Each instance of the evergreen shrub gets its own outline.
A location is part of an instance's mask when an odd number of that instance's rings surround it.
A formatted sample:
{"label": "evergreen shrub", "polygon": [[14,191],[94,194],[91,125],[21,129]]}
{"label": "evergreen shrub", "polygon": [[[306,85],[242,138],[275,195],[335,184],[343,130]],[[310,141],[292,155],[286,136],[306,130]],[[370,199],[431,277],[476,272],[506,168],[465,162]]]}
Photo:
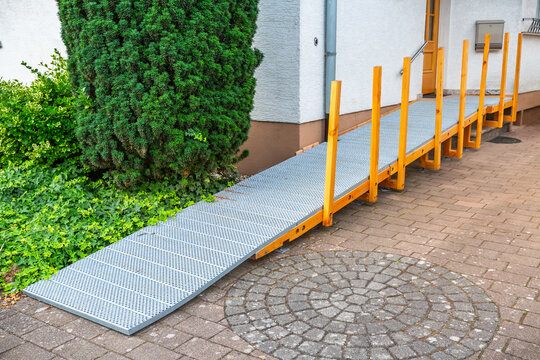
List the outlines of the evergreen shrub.
{"label": "evergreen shrub", "polygon": [[190,179],[199,182],[215,175],[227,173],[238,158],[239,147],[247,138],[255,88],[254,71],[262,59],[262,54],[251,46],[256,29],[258,0],[59,0],[59,13],[62,25],[62,36],[68,51],[68,67],[74,88],[79,95],[79,108],[77,116],[77,136],[81,144],[83,159],[91,168],[106,170],[117,183],[125,186],[147,179]]}

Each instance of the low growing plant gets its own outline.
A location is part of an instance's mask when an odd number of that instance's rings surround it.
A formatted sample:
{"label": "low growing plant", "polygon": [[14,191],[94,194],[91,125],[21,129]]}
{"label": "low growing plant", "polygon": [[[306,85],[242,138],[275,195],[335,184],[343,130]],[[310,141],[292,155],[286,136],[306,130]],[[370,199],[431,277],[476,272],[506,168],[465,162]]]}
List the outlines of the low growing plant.
{"label": "low growing plant", "polygon": [[195,187],[186,183],[172,184],[166,181],[120,190],[103,180],[91,181],[89,174],[74,161],[69,161],[54,167],[26,163],[18,167],[8,167],[0,170],[0,264],[0,275],[12,273],[14,268],[19,271],[7,284],[0,279],[0,288],[7,292],[22,289],[32,283],[48,277],[60,269],[146,226],[165,220],[197,200],[212,200],[210,193],[220,189],[226,184],[206,183],[205,188]]}
{"label": "low growing plant", "polygon": [[37,78],[31,83],[27,85],[15,80],[11,81],[0,80],[0,168],[10,165],[19,165],[28,160],[32,160],[36,162],[50,164],[78,155],[79,151],[78,143],[75,134],[75,99],[66,69],[67,61],[55,50],[50,64],[41,64],[43,71],[23,63]]}

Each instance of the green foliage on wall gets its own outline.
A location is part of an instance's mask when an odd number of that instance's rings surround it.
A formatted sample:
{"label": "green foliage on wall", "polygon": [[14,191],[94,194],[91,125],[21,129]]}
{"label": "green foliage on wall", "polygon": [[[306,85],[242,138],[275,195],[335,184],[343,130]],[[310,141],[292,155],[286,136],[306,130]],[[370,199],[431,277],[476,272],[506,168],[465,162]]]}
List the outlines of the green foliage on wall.
{"label": "green foliage on wall", "polygon": [[37,163],[51,164],[75,156],[79,153],[78,143],[75,134],[75,99],[66,69],[66,60],[56,51],[50,64],[41,64],[45,71],[22,64],[36,75],[36,78],[29,86],[17,81],[8,81],[0,80],[0,169],[10,165],[18,165],[28,160],[32,160]]}
{"label": "green foliage on wall", "polygon": [[256,27],[258,0],[122,0],[118,1],[74,0],[59,0],[62,35],[69,54],[68,66],[74,88],[80,91],[77,136],[81,143],[84,160],[90,167],[107,170],[117,183],[126,185],[146,179],[187,178],[199,181],[231,170],[240,146],[247,138],[255,88],[254,71],[262,59],[262,54],[251,46]]}

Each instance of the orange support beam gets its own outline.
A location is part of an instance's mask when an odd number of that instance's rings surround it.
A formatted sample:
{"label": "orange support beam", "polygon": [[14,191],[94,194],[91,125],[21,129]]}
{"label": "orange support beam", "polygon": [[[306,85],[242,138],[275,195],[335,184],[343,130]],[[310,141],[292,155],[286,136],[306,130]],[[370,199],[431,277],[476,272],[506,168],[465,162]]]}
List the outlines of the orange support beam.
{"label": "orange support beam", "polygon": [[379,164],[379,153],[380,131],[381,96],[382,68],[380,65],[373,68],[373,82],[372,105],[371,134],[370,165],[369,187],[369,191],[367,195],[367,200],[370,202],[374,202],[377,200],[379,180],[379,174],[378,170]]}
{"label": "orange support beam", "polygon": [[[485,119],[483,125],[487,127],[496,127],[500,128],[503,126],[504,118],[504,113],[505,93],[507,73],[508,50],[509,44],[509,33],[505,33],[504,40],[502,65],[501,78],[500,88],[499,103],[497,107],[497,120],[489,120]],[[492,106],[491,107],[487,110],[494,111]]]}
{"label": "orange support beam", "polygon": [[339,123],[340,100],[341,88],[341,81],[333,81],[331,85],[331,98],[328,131],[327,154],[326,162],[325,185],[324,195],[323,216],[322,222],[323,226],[332,226],[334,208],[334,198],[335,178],[336,168],[337,146]]}
{"label": "orange support beam", "polygon": [[401,98],[400,127],[399,150],[398,161],[397,179],[387,179],[382,186],[397,190],[403,190],[405,185],[406,153],[407,140],[408,120],[409,99],[410,89],[410,77],[411,57],[405,57],[403,61],[402,96]]}
{"label": "orange support beam", "polygon": [[477,112],[477,121],[476,136],[475,141],[470,141],[471,132],[471,128],[466,129],[465,138],[465,146],[468,147],[476,148],[476,149],[480,148],[481,142],[482,130],[485,112],[484,105],[485,95],[487,76],[487,72],[489,52],[490,42],[490,35],[488,32],[485,36],[483,56],[482,71],[480,88],[479,95],[479,104]]}
{"label": "orange support beam", "polygon": [[457,144],[456,149],[452,149],[451,145],[452,143],[452,138],[448,139],[444,144],[444,155],[447,156],[457,158],[461,158],[463,154],[464,136],[464,121],[466,100],[468,65],[469,40],[463,40],[462,60],[461,77],[460,92],[459,113],[458,117],[457,140]]}
{"label": "orange support beam", "polygon": [[481,141],[482,131],[485,114],[484,104],[485,98],[487,75],[488,63],[490,44],[490,35],[489,33],[485,35],[484,50],[483,57],[482,70],[480,90],[479,98],[478,117],[477,123],[476,136],[474,148],[478,149],[481,145]]}
{"label": "orange support beam", "polygon": [[516,64],[514,84],[514,91],[512,101],[512,114],[511,121],[515,123],[517,116],[517,107],[518,97],[519,85],[520,69],[521,61],[522,43],[523,35],[521,32],[518,36],[517,50],[516,59]]}
{"label": "orange support beam", "polygon": [[506,90],[507,68],[508,59],[509,41],[510,33],[505,33],[504,41],[503,56],[502,71],[501,78],[500,97],[499,101],[498,122],[498,127],[501,128],[503,124],[504,118],[504,107]]}
{"label": "orange support beam", "polygon": [[440,169],[441,159],[442,112],[443,100],[443,88],[444,66],[444,48],[439,48],[437,55],[436,91],[436,109],[435,124],[434,145],[433,149],[434,155],[433,160],[429,160],[429,154],[427,153],[420,158],[420,166],[436,170]]}

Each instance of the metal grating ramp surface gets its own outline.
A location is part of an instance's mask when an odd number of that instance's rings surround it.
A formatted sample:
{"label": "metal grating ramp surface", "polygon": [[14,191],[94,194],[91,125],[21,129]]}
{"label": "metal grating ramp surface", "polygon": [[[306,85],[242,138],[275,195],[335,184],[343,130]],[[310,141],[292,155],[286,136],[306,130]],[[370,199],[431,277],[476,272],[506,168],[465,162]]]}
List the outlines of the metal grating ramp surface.
{"label": "metal grating ramp surface", "polygon": [[[81,316],[125,334],[132,334],[170,313],[196,296],[251,256],[314,214],[322,208],[326,159],[326,142],[245,180],[234,186],[217,194],[215,203],[200,202],[186,209],[165,223],[147,227],[61,270],[50,279],[38,282],[23,290],[27,295]],[[335,189],[336,199],[366,181],[369,175],[371,125],[367,124],[339,137]],[[416,101],[409,106],[407,153],[412,152],[433,139],[435,127],[435,101]],[[398,154],[400,110],[381,118],[379,163],[381,171],[397,161]],[[443,106],[443,132],[455,125],[458,119],[459,97],[446,97]],[[465,116],[473,115],[478,107],[478,97],[467,97]],[[497,105],[498,98],[486,97],[486,106]]]}

